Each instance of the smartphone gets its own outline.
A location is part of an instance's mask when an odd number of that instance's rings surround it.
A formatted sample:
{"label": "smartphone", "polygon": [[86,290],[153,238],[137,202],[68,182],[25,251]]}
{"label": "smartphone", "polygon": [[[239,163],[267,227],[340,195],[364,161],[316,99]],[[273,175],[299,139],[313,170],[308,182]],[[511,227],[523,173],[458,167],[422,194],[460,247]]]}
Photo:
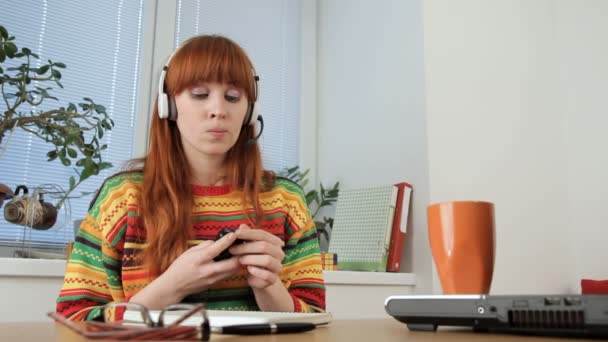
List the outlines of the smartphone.
{"label": "smartphone", "polygon": [[[229,248],[235,245],[241,244],[241,243],[245,242],[245,240],[239,239],[237,238],[231,245],[224,250],[217,256],[214,259],[215,262],[230,258],[232,256],[230,252],[229,253]],[[217,236],[216,241],[228,234],[236,231],[236,229],[224,228],[219,232]]]}

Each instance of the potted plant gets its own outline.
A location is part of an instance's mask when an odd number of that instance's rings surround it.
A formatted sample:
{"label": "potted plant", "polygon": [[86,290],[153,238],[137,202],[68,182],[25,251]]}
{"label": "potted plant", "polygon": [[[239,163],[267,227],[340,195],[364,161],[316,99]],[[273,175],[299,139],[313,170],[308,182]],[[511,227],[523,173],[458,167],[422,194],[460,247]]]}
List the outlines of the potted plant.
{"label": "potted plant", "polygon": [[323,208],[331,208],[337,200],[339,192],[339,182],[336,182],[332,187],[328,188],[324,187],[322,183],[319,183],[319,190],[313,189],[307,189],[309,181],[308,179],[309,169],[302,172],[298,166],[285,169],[277,175],[290,179],[302,187],[305,191],[306,202],[312,213],[319,236],[319,241],[321,245],[321,249],[326,252],[330,237],[332,226],[333,228],[333,216],[327,216],[319,217],[324,213]]}
{"label": "potted plant", "polygon": [[[10,35],[5,27],[0,26],[0,91],[2,99],[0,99],[0,159],[7,148],[12,134],[16,129],[21,129],[48,143],[49,149],[47,156],[49,161],[59,160],[64,166],[73,168],[75,174],[69,178],[69,187],[63,192],[55,206],[59,209],[75,188],[87,179],[105,169],[110,168],[113,164],[103,161],[101,152],[108,147],[100,141],[106,132],[112,129],[114,123],[108,115],[104,106],[96,103],[88,97],[84,97],[82,103],[50,106],[51,101],[60,101],[50,93],[55,86],[62,88],[62,70],[66,68],[65,64],[49,59],[45,62],[38,62],[39,56],[26,47],[19,48],[15,42],[15,37]],[[11,197],[12,191],[5,186],[0,185],[4,197]]]}

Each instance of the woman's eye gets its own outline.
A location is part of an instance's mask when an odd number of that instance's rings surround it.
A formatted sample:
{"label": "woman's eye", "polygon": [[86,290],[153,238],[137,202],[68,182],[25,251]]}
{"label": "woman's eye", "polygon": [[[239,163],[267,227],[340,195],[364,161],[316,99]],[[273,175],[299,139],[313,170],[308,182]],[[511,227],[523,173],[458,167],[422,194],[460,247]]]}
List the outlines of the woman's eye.
{"label": "woman's eye", "polygon": [[198,99],[204,99],[208,97],[208,93],[202,93],[192,92],[191,95],[193,98]]}
{"label": "woman's eye", "polygon": [[194,87],[190,89],[190,94],[192,98],[197,99],[203,99],[207,98],[209,94],[209,90],[205,87]]}
{"label": "woman's eye", "polygon": [[225,99],[230,102],[235,103],[239,101],[241,96],[241,94],[239,91],[235,90],[231,90],[225,93]]}

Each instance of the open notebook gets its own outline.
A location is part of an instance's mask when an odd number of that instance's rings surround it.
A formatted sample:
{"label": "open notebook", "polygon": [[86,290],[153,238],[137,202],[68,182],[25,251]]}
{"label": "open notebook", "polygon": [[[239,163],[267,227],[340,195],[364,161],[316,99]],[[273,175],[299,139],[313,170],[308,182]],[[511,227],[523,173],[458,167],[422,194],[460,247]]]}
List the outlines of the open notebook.
{"label": "open notebook", "polygon": [[[300,322],[312,323],[318,326],[327,324],[332,321],[332,315],[329,313],[304,313],[282,312],[235,311],[213,310],[206,310],[212,330],[232,325],[275,323]],[[125,322],[132,323],[141,323],[142,321],[140,312],[127,310],[123,318]],[[184,311],[170,311],[165,313],[165,323],[169,324],[173,322],[182,315]],[[183,324],[186,325],[197,326],[202,323],[200,316],[194,316],[187,319]],[[157,321],[160,311],[154,310],[150,312],[153,320]]]}

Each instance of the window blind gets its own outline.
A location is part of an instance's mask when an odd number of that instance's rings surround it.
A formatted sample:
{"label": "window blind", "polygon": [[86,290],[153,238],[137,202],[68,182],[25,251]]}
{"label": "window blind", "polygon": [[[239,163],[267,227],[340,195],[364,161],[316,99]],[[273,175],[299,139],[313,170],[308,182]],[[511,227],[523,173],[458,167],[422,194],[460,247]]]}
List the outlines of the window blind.
{"label": "window blind", "polygon": [[[101,139],[108,147],[103,154],[105,161],[113,163],[114,167],[86,180],[72,193],[93,192],[100,186],[104,179],[118,170],[124,162],[133,157],[133,142],[138,92],[138,79],[140,71],[142,27],[145,0],[108,0],[104,1],[86,0],[74,1],[42,0],[38,1],[14,1],[1,7],[0,24],[6,27],[10,35],[15,36],[18,47],[27,47],[40,56],[42,61],[49,59],[66,64],[67,68],[62,70],[64,90],[54,86],[52,92],[60,101],[47,100],[39,109],[66,106],[69,102],[80,103],[83,97],[91,97],[96,103],[104,105],[116,126]],[[57,160],[48,163],[46,153],[53,147],[20,129],[15,129],[7,146],[8,133],[0,148],[6,148],[0,160],[0,181],[14,188],[21,183],[31,188],[44,184],[56,184],[67,190],[70,176],[75,174],[71,168],[65,167]],[[60,213],[58,222],[48,231],[29,230],[25,236],[28,241],[44,243],[59,243],[73,240],[73,221],[84,217],[93,196],[70,200],[71,208],[68,217]],[[24,236],[23,227],[8,223],[0,214],[0,241],[21,242]],[[1,100],[0,111],[6,111],[6,105]]]}
{"label": "window blind", "polygon": [[301,45],[301,1],[287,0],[178,0],[175,44],[176,48],[185,40],[197,34],[220,34],[232,39],[245,49],[252,61],[260,78],[258,103],[265,122],[265,128],[260,140],[264,165],[266,169],[278,171],[284,168],[296,165],[299,160],[298,152],[299,128]]}

